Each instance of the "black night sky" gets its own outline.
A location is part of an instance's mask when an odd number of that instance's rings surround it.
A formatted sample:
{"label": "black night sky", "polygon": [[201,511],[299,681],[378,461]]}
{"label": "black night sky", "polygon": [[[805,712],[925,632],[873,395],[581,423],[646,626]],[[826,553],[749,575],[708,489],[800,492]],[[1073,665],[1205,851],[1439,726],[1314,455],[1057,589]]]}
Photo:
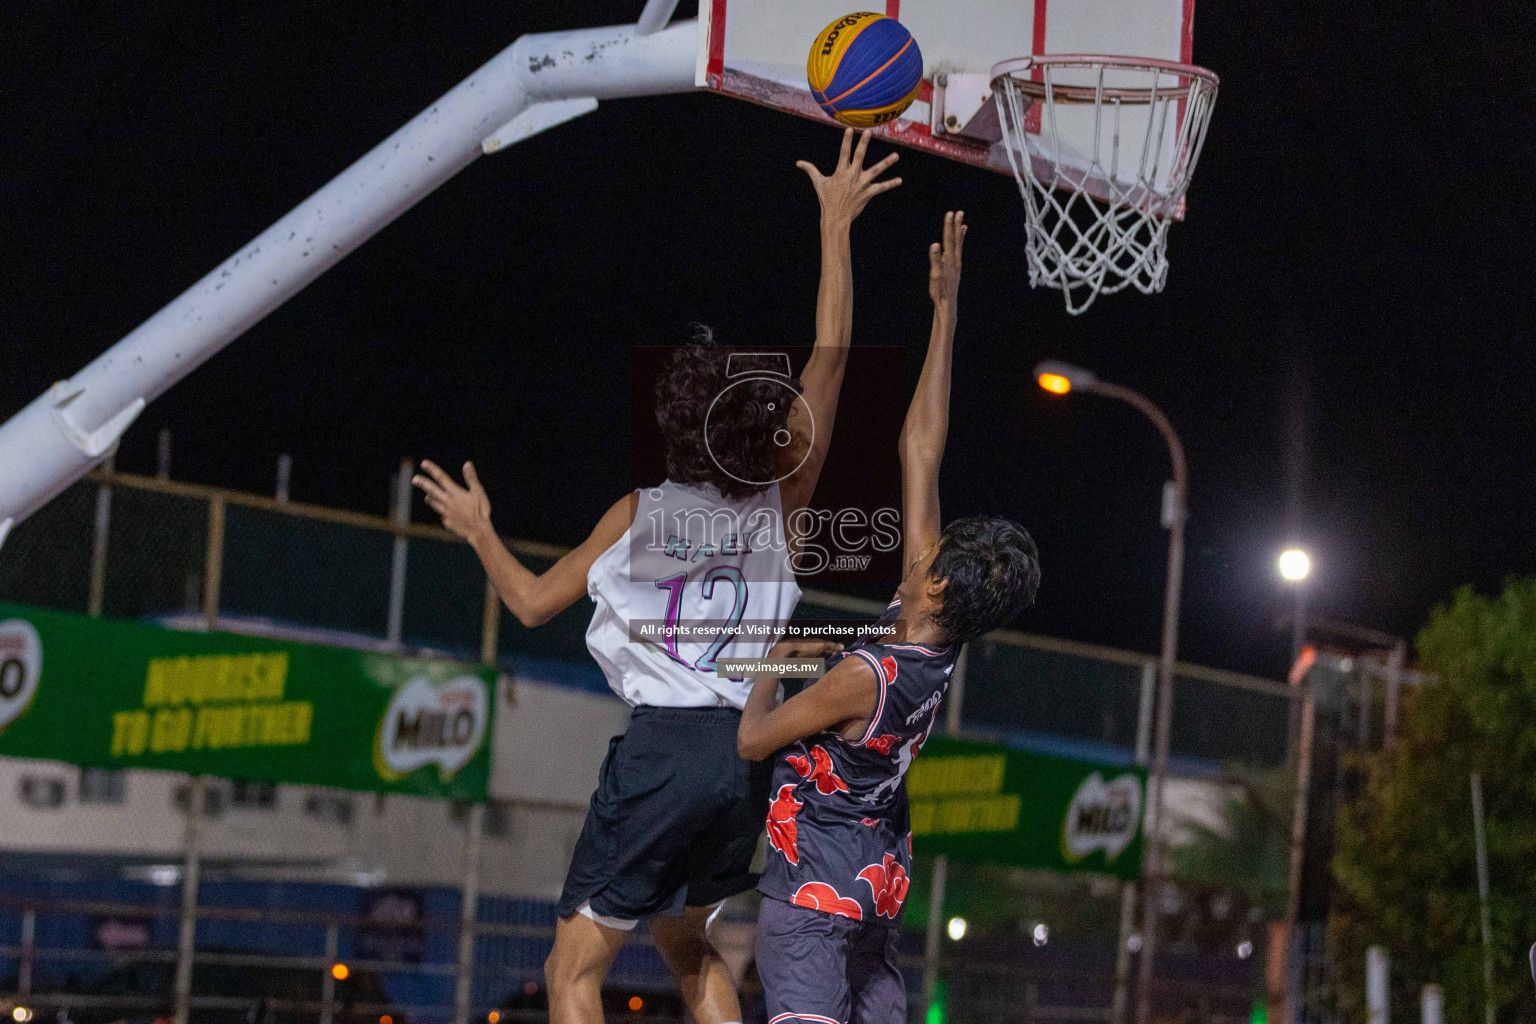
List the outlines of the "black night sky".
{"label": "black night sky", "polygon": [[[1109,297],[1073,320],[1055,292],[1030,292],[1023,265],[1020,198],[1011,179],[903,151],[904,187],[874,203],[855,228],[855,345],[908,345],[916,358],[927,335],[926,250],[945,207],[963,207],[971,220],[944,487],[946,518],[984,511],[1020,518],[1041,543],[1045,585],[1021,629],[1148,651],[1156,650],[1165,546],[1157,509],[1167,463],[1160,438],[1134,411],[1092,396],[1049,399],[1028,378],[1037,359],[1062,356],[1145,392],[1169,412],[1190,452],[1191,513],[1182,656],[1217,666],[1277,674],[1287,640],[1273,625],[1284,604],[1273,556],[1293,536],[1314,551],[1315,608],[1337,617],[1410,635],[1453,587],[1535,570],[1536,307],[1526,251],[1536,234],[1531,26],[1512,3],[1201,3],[1196,13],[1195,60],[1222,74],[1221,94],[1184,223],[1173,228],[1167,291]],[[817,269],[816,202],[794,160],[830,161],[838,141],[833,130],[712,95],[606,103],[596,114],[475,164],[150,407],[123,443],[119,468],[152,473],[156,432],[173,431],[175,477],[269,492],[278,453],[295,455],[294,498],[381,513],[400,456],[477,460],[504,533],[572,544],[628,485],[629,348],[676,343],[696,319],[729,344],[794,345],[810,340]],[[80,367],[521,33],[634,20],[641,2],[203,4],[48,1],[10,4],[3,38],[0,418]]]}

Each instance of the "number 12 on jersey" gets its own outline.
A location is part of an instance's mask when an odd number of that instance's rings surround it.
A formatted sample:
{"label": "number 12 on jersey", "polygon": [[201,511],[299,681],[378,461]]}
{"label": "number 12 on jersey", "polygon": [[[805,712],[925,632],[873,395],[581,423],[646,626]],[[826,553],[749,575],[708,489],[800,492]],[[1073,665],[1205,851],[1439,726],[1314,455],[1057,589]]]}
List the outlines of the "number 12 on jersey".
{"label": "number 12 on jersey", "polygon": [[[722,629],[705,651],[691,666],[698,671],[715,672],[719,654],[734,637],[747,605],[748,587],[740,569],[733,566],[714,566],[707,571],[700,582],[701,592],[701,604],[712,600],[717,582],[728,581],[734,589],[734,603]],[[665,647],[669,655],[681,664],[689,664],[679,653],[676,633],[683,606],[685,588],[688,582],[687,573],[681,573],[656,581],[655,587],[669,591],[664,627]]]}

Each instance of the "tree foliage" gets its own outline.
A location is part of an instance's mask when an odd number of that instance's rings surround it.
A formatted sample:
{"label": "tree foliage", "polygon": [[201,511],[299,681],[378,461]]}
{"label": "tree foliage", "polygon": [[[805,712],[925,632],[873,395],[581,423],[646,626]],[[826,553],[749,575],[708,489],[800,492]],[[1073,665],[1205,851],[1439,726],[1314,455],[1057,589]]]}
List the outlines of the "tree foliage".
{"label": "tree foliage", "polygon": [[1483,1009],[1483,961],[1470,782],[1471,772],[1481,772],[1487,828],[1495,999],[1501,1022],[1536,1021],[1526,950],[1536,937],[1536,577],[1511,580],[1499,597],[1487,598],[1465,587],[1435,611],[1418,638],[1418,664],[1433,679],[1408,693],[1394,752],[1363,757],[1364,783],[1357,797],[1340,809],[1334,871],[1336,883],[1332,928],[1339,959],[1341,996],[1358,1005],[1366,945],[1381,944],[1392,958],[1393,1018],[1417,1021],[1419,988],[1432,981],[1445,987],[1445,1020],[1481,1020]]}
{"label": "tree foliage", "polygon": [[1220,828],[1195,821],[1185,823],[1186,841],[1170,852],[1173,876],[1180,881],[1243,894],[1270,921],[1284,915],[1288,877],[1288,840],[1294,788],[1289,772],[1282,768],[1256,769],[1231,764],[1224,772],[1224,787],[1219,810]]}

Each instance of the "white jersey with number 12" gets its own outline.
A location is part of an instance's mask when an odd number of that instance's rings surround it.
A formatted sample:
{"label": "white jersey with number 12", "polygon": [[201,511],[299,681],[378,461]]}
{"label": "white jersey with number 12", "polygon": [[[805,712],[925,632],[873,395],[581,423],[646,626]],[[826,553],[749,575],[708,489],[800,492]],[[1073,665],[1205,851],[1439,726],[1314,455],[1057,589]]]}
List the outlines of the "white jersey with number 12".
{"label": "white jersey with number 12", "polygon": [[788,557],[778,484],[745,499],[728,500],[710,485],[685,485],[667,481],[658,487],[641,489],[634,521],[624,536],[596,559],[588,574],[588,592],[597,605],[586,635],[587,645],[615,693],[629,704],[663,707],[744,707],[751,680],[717,675],[717,662],[723,658],[762,658],[776,640],[776,629],[790,618],[801,596]]}

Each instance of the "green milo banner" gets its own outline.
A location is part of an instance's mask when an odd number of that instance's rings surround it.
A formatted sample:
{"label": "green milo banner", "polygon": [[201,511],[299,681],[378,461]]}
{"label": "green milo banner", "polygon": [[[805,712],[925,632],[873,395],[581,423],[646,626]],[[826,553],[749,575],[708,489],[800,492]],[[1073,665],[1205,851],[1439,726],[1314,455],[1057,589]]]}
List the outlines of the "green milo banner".
{"label": "green milo banner", "polygon": [[388,656],[347,649],[212,632],[199,634],[0,603],[0,755],[57,760],[90,767],[162,769],[252,781],[316,785],[478,801],[487,796],[495,670],[487,667]]}
{"label": "green milo banner", "polygon": [[915,851],[926,855],[946,854],[953,859],[1065,871],[1088,871],[1128,878],[1140,876],[1143,846],[1142,823],[1146,770],[1087,762],[944,737],[932,737],[906,773]]}

